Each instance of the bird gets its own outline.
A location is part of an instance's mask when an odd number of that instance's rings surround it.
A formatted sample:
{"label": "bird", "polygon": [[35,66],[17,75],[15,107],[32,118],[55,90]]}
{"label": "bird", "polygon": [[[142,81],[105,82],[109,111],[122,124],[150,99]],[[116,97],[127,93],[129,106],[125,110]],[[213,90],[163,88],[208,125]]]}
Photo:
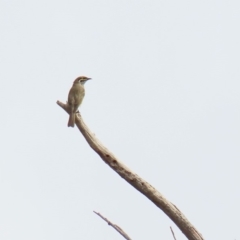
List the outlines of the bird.
{"label": "bird", "polygon": [[75,123],[75,114],[82,102],[85,95],[85,92],[84,85],[87,81],[91,79],[91,78],[84,76],[80,76],[75,79],[71,88],[68,95],[68,102],[67,102],[69,109],[69,116],[68,127],[74,127]]}

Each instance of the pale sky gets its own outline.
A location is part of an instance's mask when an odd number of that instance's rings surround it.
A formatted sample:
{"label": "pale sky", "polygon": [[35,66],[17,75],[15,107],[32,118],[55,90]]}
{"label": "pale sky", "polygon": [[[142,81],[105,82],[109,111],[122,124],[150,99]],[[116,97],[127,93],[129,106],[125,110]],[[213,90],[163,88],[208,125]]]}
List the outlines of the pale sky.
{"label": "pale sky", "polygon": [[150,183],[179,208],[206,239],[231,240],[240,238],[239,224],[240,180],[240,93],[240,35],[239,31],[240,17],[240,2],[236,0],[180,1],[109,1],[83,0],[61,1],[0,0],[0,79],[1,113],[0,138],[1,142],[0,161],[0,240],[80,240],[91,240],[124,239],[94,213],[94,209],[121,227],[135,240],[158,239],[173,239],[169,227],[173,227],[178,240],[186,238],[164,213],[110,169],[88,145],[78,130],[67,127],[68,115],[55,104],[57,100],[65,102],[73,80],[80,75],[85,75],[94,79],[86,83],[86,96],[80,109],[85,122],[105,146],[109,149],[126,165]]}

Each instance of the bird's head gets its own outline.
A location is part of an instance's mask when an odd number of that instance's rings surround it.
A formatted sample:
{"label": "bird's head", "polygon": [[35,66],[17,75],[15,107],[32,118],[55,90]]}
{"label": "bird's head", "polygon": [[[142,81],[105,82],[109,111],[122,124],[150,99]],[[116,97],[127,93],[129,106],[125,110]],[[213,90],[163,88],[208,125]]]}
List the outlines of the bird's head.
{"label": "bird's head", "polygon": [[77,83],[79,83],[83,85],[87,82],[86,81],[90,80],[92,78],[89,78],[85,76],[81,76],[79,77],[74,80],[74,84]]}

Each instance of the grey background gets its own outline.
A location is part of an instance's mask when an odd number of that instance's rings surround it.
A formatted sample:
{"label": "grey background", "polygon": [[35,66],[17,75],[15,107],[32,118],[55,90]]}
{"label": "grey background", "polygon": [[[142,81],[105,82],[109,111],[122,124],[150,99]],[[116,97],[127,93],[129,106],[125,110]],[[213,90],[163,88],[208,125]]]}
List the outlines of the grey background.
{"label": "grey background", "polygon": [[117,175],[92,151],[76,128],[72,129],[67,128],[68,115],[55,104],[56,100],[66,101],[68,92],[74,79],[81,74],[94,78],[86,84],[86,95],[81,110],[84,120],[97,137],[128,166],[153,185],[171,201],[179,207],[206,239],[239,239],[240,196],[239,191],[239,151],[240,135],[239,56],[240,52],[239,15],[240,5],[239,1],[106,1],[60,1],[0,0],[0,79],[1,113],[0,136],[1,143],[0,162],[0,234],[1,240],[22,239],[26,240],[59,239],[123,239],[91,211],[96,210],[123,228],[134,239],[173,239],[168,226],[173,227],[178,240],[185,238],[173,223],[160,210]]}

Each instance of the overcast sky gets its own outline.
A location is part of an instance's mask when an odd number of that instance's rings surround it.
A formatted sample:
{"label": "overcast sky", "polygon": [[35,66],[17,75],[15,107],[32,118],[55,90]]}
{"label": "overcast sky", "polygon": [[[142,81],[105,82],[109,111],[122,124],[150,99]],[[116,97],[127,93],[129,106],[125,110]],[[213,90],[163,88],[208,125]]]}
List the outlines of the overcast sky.
{"label": "overcast sky", "polygon": [[0,159],[0,240],[80,240],[124,239],[92,211],[98,211],[125,230],[134,240],[159,239],[173,239],[169,227],[173,227],[178,240],[186,238],[164,213],[110,169],[90,148],[78,130],[67,127],[68,115],[55,104],[57,100],[65,102],[73,81],[77,76],[85,75],[94,79],[86,83],[86,95],[80,110],[85,122],[101,141],[126,165],[158,189],[162,194],[179,208],[206,239],[231,240],[240,238],[239,222],[240,182],[240,93],[240,35],[239,31],[240,15],[240,2],[236,0],[180,1],[125,1],[72,0],[68,1],[44,0],[40,1],[22,0],[0,0],[0,78],[1,114],[0,137],[1,144]]}

